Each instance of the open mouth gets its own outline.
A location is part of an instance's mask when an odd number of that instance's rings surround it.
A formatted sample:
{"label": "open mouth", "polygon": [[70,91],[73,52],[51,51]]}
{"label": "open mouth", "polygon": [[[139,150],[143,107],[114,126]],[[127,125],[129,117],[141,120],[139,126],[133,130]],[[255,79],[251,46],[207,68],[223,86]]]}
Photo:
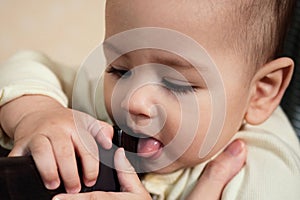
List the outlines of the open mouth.
{"label": "open mouth", "polygon": [[137,152],[139,156],[145,158],[153,160],[158,158],[161,154],[162,152],[163,144],[155,138],[150,137],[148,138],[140,138],[138,143]]}
{"label": "open mouth", "polygon": [[[148,136],[141,131],[139,130],[134,130],[131,128],[127,126],[122,126],[122,127],[128,135],[126,141],[122,142],[127,145],[126,146],[130,145],[129,143],[130,143],[129,141],[135,140],[137,143],[136,149],[132,152],[132,148],[130,149],[132,153],[133,152],[136,152],[139,157],[154,160],[158,158],[161,155],[163,147],[164,146],[162,142],[157,139],[153,137]],[[131,145],[131,146],[135,144],[131,143]],[[131,139],[134,138],[136,139]]]}

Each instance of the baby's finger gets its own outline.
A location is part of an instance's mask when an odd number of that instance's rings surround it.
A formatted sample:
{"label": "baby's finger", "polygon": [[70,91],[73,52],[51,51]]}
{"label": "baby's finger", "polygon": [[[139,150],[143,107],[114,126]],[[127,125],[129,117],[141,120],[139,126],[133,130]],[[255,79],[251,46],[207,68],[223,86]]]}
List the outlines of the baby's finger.
{"label": "baby's finger", "polygon": [[129,162],[126,157],[123,149],[119,148],[116,152],[114,158],[115,166],[117,170],[119,180],[121,187],[122,192],[105,192],[97,191],[88,193],[70,194],[60,194],[54,197],[53,200],[85,200],[91,199],[95,200],[110,199],[116,199],[120,200],[123,199],[125,200],[130,199],[132,200],[137,199],[141,199],[146,200],[151,198],[149,194],[145,189],[141,183],[134,169]]}
{"label": "baby's finger", "polygon": [[[109,150],[112,146],[112,142],[113,132],[112,126],[105,122],[100,121],[91,116],[87,114],[76,111],[73,110],[73,117],[75,121],[77,131],[78,131],[80,137],[86,137],[86,131],[95,138],[100,145],[104,148]],[[80,133],[84,133],[83,135]]]}
{"label": "baby's finger", "polygon": [[81,163],[82,165],[83,179],[85,185],[89,187],[93,186],[96,183],[99,171],[99,152],[98,147],[95,140],[94,139],[90,134],[85,131],[86,135],[85,138],[82,138],[78,139],[78,137],[74,136],[73,141],[74,139],[74,145],[76,149],[77,154],[80,158]]}
{"label": "baby's finger", "polygon": [[70,136],[66,134],[53,134],[50,140],[57,163],[60,174],[64,183],[65,188],[68,193],[75,193],[79,192],[81,188],[80,179],[78,173],[77,163],[75,154],[75,150],[73,145],[71,136]]}
{"label": "baby's finger", "polygon": [[41,135],[37,137],[36,137],[30,142],[28,146],[30,150],[38,170],[39,170],[42,179],[46,187],[46,188],[51,189],[49,190],[55,189],[59,186],[60,182],[59,176],[57,170],[56,162],[52,149],[50,142],[47,137]]}
{"label": "baby's finger", "polygon": [[199,197],[204,199],[215,200],[220,199],[223,190],[229,180],[233,177],[240,171],[246,160],[246,148],[244,143],[240,140],[236,140],[229,145],[221,154],[207,165],[195,188],[189,196],[188,200],[199,199]]}
{"label": "baby's finger", "polygon": [[18,143],[15,143],[13,148],[10,152],[8,156],[9,157],[23,156],[27,154],[29,152],[27,148],[23,145]]}
{"label": "baby's finger", "polygon": [[86,186],[93,186],[96,182],[98,176],[99,168],[99,152],[98,147],[96,141],[100,144],[99,145],[106,149],[110,149],[112,146],[112,142],[113,130],[112,126],[107,123],[98,120],[89,115],[77,111],[73,111],[73,116],[75,121],[76,129],[76,133],[72,134],[72,140],[77,154],[81,159],[83,174],[83,179]]}
{"label": "baby's finger", "polygon": [[112,146],[113,131],[113,127],[107,123],[102,121],[96,120],[91,124],[90,124],[88,129],[90,133],[96,140],[104,149],[110,149]]}

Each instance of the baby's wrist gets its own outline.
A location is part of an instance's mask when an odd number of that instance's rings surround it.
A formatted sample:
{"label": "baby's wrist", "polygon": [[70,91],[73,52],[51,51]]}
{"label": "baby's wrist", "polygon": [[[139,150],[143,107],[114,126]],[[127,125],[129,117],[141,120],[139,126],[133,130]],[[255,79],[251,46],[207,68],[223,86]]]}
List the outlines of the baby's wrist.
{"label": "baby's wrist", "polygon": [[4,131],[10,138],[14,138],[14,134],[17,127],[24,118],[29,115],[35,112],[40,112],[48,110],[54,108],[59,108],[63,107],[61,104],[52,98],[47,96],[39,95],[25,95],[13,100],[6,104],[0,107],[0,117],[1,121],[0,122],[1,126]]}

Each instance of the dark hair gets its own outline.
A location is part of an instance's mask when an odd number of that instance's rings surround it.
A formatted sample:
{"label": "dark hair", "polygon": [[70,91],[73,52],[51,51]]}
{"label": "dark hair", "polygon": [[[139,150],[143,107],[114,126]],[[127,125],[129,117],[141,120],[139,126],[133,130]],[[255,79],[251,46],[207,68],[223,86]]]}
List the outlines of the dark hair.
{"label": "dark hair", "polygon": [[233,31],[237,38],[234,43],[234,50],[245,54],[247,63],[254,64],[257,68],[274,59],[280,56],[282,52],[284,40],[290,23],[294,7],[295,7],[295,0],[238,0],[234,2],[238,2],[235,7],[235,16],[231,15],[236,30]]}

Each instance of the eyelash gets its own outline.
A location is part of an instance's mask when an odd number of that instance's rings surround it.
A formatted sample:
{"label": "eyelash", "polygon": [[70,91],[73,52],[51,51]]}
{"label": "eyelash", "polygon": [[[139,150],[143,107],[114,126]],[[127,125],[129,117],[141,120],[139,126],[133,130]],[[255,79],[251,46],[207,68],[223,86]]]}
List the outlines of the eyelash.
{"label": "eyelash", "polygon": [[[162,82],[165,86],[169,90],[179,94],[187,94],[192,92],[196,92],[197,88],[197,87],[192,86],[188,85],[181,85],[175,84],[164,79],[163,78]],[[107,73],[112,74],[118,77],[119,78],[127,78],[131,76],[131,71],[118,69],[112,66],[109,66],[106,70]]]}
{"label": "eyelash", "polygon": [[131,75],[131,71],[118,69],[110,65],[106,70],[107,73],[112,74],[118,77],[119,78],[126,78],[130,76]]}
{"label": "eyelash", "polygon": [[164,79],[163,78],[162,82],[166,87],[168,89],[179,94],[187,94],[192,92],[196,92],[197,88],[189,85],[181,85],[175,84]]}

